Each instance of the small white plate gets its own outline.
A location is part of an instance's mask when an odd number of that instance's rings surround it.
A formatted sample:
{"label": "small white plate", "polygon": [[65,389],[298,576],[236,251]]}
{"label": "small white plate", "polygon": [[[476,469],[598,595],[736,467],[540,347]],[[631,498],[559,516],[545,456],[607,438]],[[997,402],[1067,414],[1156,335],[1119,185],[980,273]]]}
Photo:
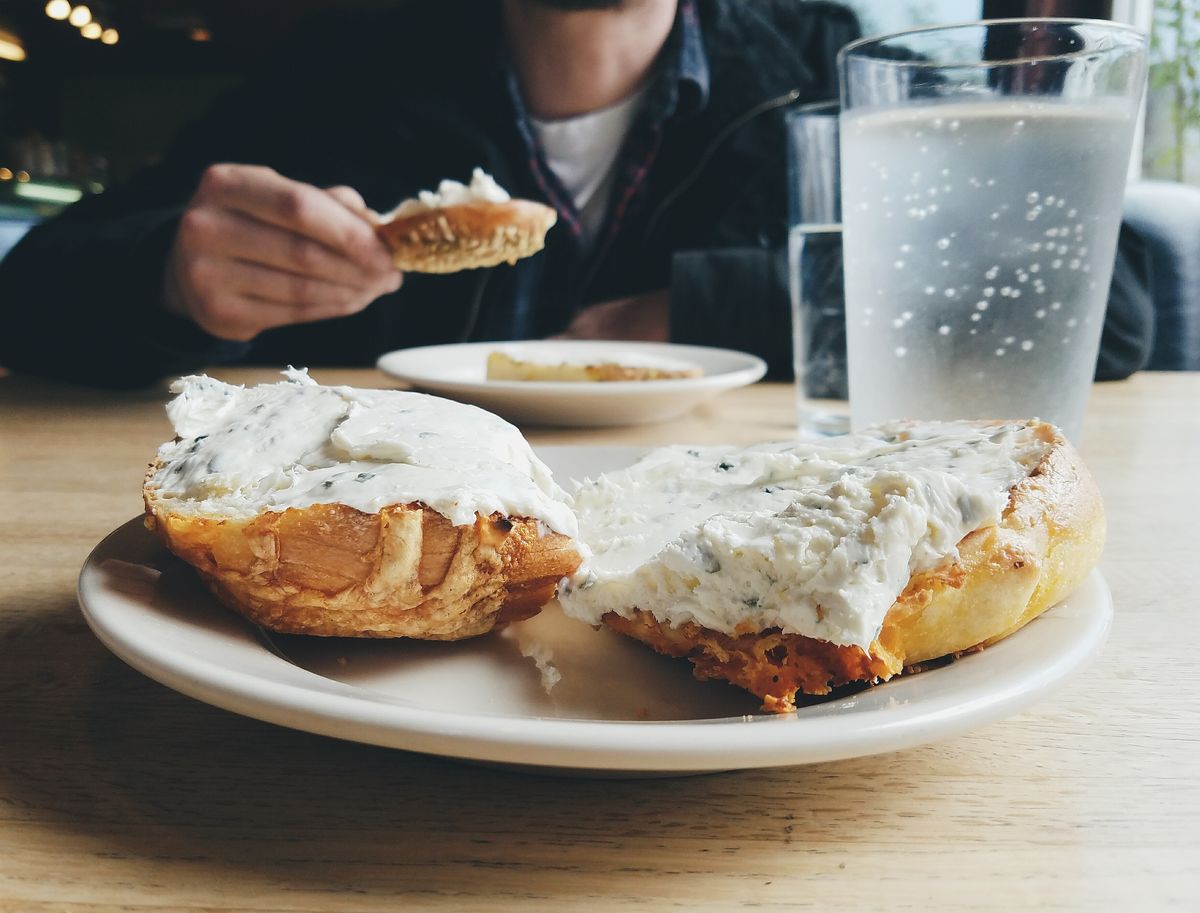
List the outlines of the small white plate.
{"label": "small white plate", "polygon": [[[189,567],[165,551],[138,519],[121,526],[94,549],[79,577],[79,597],[86,620],[104,645],[139,671],[176,690],[222,708],[284,726],[345,739],[480,762],[611,776],[693,772],[805,764],[892,751],[953,736],[1016,712],[1043,698],[1091,657],[1106,638],[1112,615],[1111,596],[1097,571],[1074,594],[1017,633],[976,655],[781,716],[759,714],[756,700],[733,686],[693,680],[688,662],[661,657],[632,640],[567,619],[555,606],[499,634],[453,644],[267,636],[218,604]],[[638,453],[630,448],[561,447],[538,451],[560,478],[580,477],[628,464]],[[549,658],[560,680],[548,690],[534,657]]]}
{"label": "small white plate", "polygon": [[[728,390],[754,383],[766,373],[765,361],[755,356],[734,350],[660,343],[554,340],[541,341],[464,343],[399,350],[382,355],[376,363],[381,370],[420,389],[483,407],[517,423],[572,426],[601,426],[645,423],[670,419],[685,414],[700,402]],[[702,377],[669,380],[596,382],[487,381],[485,363],[490,352],[499,350],[540,363],[596,361],[634,362],[643,354],[650,364],[662,359],[693,364],[704,372]]]}

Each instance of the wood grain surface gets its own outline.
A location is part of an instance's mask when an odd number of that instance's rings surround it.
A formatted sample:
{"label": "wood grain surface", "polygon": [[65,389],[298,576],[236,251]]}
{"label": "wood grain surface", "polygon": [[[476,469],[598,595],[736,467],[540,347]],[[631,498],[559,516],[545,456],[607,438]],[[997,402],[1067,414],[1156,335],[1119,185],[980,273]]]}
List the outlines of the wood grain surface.
{"label": "wood grain surface", "polygon": [[[1033,710],[951,741],[888,755],[800,768],[653,780],[604,781],[517,774],[317,737],[245,719],[180,696],[130,670],[99,644],[80,619],[75,579],[87,553],[105,534],[140,511],[139,486],[145,463],[170,432],[162,410],[165,388],[115,395],[8,376],[0,390],[0,911],[101,911],[688,910],[1200,910],[1200,666],[1195,645],[1200,614],[1200,374],[1145,374],[1094,390],[1083,450],[1107,500],[1111,534],[1102,566],[1117,603],[1114,629],[1101,658]],[[762,385],[726,395],[679,421],[652,427],[586,431],[531,431],[533,443],[747,442],[788,436],[793,419],[790,387]],[[318,381],[388,386],[374,371],[316,371]],[[215,371],[243,383],[270,378],[269,371]]]}

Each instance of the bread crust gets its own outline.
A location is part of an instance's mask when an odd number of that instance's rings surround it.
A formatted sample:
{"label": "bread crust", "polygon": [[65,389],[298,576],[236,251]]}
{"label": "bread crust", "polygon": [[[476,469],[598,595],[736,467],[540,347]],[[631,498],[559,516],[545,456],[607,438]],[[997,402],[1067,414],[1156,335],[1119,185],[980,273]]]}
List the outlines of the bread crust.
{"label": "bread crust", "polygon": [[456,640],[483,634],[501,625],[535,615],[553,596],[558,582],[575,571],[582,559],[568,536],[544,531],[537,519],[477,515],[474,525],[457,526],[419,502],[389,506],[372,515],[341,504],[321,504],[241,518],[204,517],[170,511],[170,504],[145,489],[146,526],[158,534],[169,550],[193,566],[221,602],[256,624],[281,633],[344,637],[403,637],[436,640]]}
{"label": "bread crust", "polygon": [[397,269],[408,272],[445,273],[515,262],[543,249],[546,234],[558,218],[553,208],[531,200],[511,200],[506,202],[473,202],[432,209],[380,223],[376,228],[378,235],[391,252]]}
{"label": "bread crust", "polygon": [[700,367],[689,367],[677,369],[666,369],[654,367],[625,365],[611,362],[596,362],[588,364],[544,364],[522,360],[501,351],[488,353],[486,379],[491,380],[594,382],[640,381],[691,378],[703,376]]}
{"label": "bread crust", "polygon": [[1097,563],[1105,540],[1105,518],[1099,491],[1075,450],[1052,425],[1039,424],[1035,432],[1051,446],[1032,473],[1014,486],[999,524],[971,532],[958,543],[958,558],[914,575],[886,615],[880,633],[867,652],[857,646],[842,646],[775,629],[729,635],[688,622],[675,628],[641,609],[604,615],[603,623],[668,655],[691,659],[697,679],[724,679],[759,696],[767,712],[793,711],[796,693],[820,695],[847,683],[882,681],[929,660],[982,649],[1016,631],[1074,590]]}

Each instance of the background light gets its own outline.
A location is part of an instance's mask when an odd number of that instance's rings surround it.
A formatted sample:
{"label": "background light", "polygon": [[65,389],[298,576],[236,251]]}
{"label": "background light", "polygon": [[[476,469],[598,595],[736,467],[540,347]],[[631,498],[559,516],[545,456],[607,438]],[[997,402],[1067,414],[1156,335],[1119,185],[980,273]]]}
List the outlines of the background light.
{"label": "background light", "polygon": [[99,22],[91,21],[81,29],[81,34],[85,39],[94,40],[101,37],[103,30]]}
{"label": "background light", "polygon": [[26,59],[26,53],[22,43],[18,37],[10,32],[0,30],[0,59],[12,61],[22,61]]}
{"label": "background light", "polygon": [[46,202],[64,203],[69,204],[77,201],[84,195],[80,189],[36,182],[27,182],[15,186],[13,190],[14,194],[21,197]]}
{"label": "background light", "polygon": [[49,0],[45,8],[46,15],[52,19],[61,21],[67,19],[71,11],[71,5],[69,0]]}
{"label": "background light", "polygon": [[114,28],[107,28],[109,29],[104,29],[100,37],[101,42],[106,45],[114,45],[118,43],[119,39],[119,32]]}
{"label": "background light", "polygon": [[81,5],[73,8],[70,13],[68,19],[71,25],[81,28],[91,22],[92,18],[92,14],[90,8],[85,5]]}
{"label": "background light", "polygon": [[196,26],[191,30],[190,35],[191,40],[195,42],[207,42],[211,41],[212,37],[211,33],[208,28],[201,26]]}
{"label": "background light", "polygon": [[13,172],[7,167],[0,167],[0,181],[7,181],[13,179]]}

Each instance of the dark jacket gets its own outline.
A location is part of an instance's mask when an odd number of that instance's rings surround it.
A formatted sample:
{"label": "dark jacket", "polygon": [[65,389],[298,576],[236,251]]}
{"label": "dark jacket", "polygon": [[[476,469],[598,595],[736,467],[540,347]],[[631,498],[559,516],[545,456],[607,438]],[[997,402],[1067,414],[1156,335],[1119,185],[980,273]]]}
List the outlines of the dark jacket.
{"label": "dark jacket", "polygon": [[[497,4],[460,0],[408,6],[320,33],[319,48],[301,42],[186,132],[161,164],[33,229],[0,266],[0,366],[94,383],[124,387],[221,361],[267,364],[367,364],[390,349],[475,338],[507,339],[519,323],[530,336],[553,335],[587,304],[670,286],[672,340],[745,349],[766,357],[776,377],[790,373],[790,319],[787,295],[784,106],[836,96],[835,52],[859,30],[854,16],[835,4],[781,0],[696,0],[711,83],[703,105],[671,117],[656,136],[653,161],[614,238],[586,257],[568,231],[552,230],[545,252],[513,266],[442,276],[407,275],[403,288],[351,317],[266,331],[249,344],[224,342],[161,310],[163,266],[181,213],[206,166],[219,161],[266,164],[291,178],[322,186],[348,184],[380,211],[448,176],[463,178],[480,165],[517,196],[542,199],[505,83]],[[1126,294],[1112,302],[1128,338],[1107,373],[1120,376],[1142,365],[1143,286],[1131,281]]]}

